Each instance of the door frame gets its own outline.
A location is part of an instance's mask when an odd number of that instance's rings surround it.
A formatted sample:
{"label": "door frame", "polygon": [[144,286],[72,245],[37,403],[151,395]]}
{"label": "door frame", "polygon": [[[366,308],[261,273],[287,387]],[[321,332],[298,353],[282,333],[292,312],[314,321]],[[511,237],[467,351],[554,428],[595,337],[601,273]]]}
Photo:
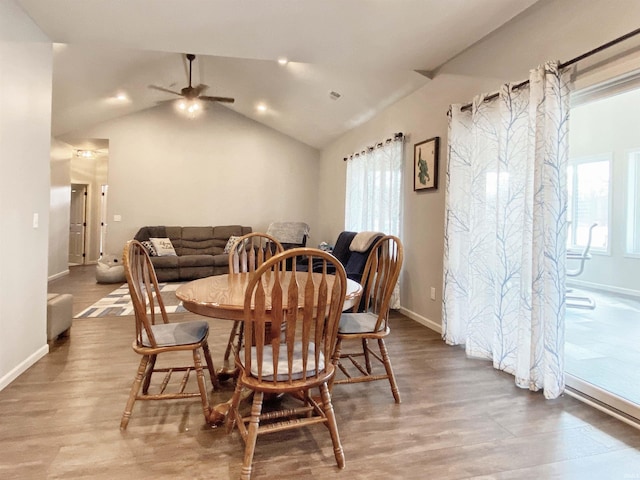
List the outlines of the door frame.
{"label": "door frame", "polygon": [[[84,199],[82,207],[82,261],[81,263],[73,262],[69,261],[69,264],[74,265],[83,265],[86,263],[87,237],[87,207],[90,185],[87,183],[77,183],[73,182],[70,186],[71,187],[70,192],[72,193],[74,188],[80,188],[84,190]],[[73,193],[70,199],[70,211],[73,210]],[[71,245],[69,245],[69,249],[68,256],[71,257]],[[71,228],[71,214],[70,216],[69,228]]]}

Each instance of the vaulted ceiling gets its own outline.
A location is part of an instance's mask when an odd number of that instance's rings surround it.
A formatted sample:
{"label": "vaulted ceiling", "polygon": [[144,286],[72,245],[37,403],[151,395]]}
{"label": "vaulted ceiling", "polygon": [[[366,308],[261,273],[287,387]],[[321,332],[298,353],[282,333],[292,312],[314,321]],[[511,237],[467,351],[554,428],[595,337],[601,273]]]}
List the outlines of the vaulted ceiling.
{"label": "vaulted ceiling", "polygon": [[[150,84],[177,91],[189,84],[184,53],[195,53],[193,84],[207,84],[205,95],[235,97],[235,103],[224,106],[316,148],[321,148],[348,130],[362,124],[388,106],[426,84],[432,71],[533,4],[534,0],[114,0],[16,0],[54,43],[53,109],[52,128],[56,137],[86,126],[151,107],[177,96],[148,88]],[[282,57],[289,59],[285,66],[276,61]],[[117,100],[117,94],[126,94],[126,100]]]}

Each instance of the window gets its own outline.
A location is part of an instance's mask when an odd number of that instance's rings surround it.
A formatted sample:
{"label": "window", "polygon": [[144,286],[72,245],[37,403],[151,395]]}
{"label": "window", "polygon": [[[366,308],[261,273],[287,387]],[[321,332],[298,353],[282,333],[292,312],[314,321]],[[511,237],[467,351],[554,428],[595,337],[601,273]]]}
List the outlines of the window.
{"label": "window", "polygon": [[627,201],[627,231],[626,254],[636,256],[640,256],[640,151],[634,151],[628,155],[628,178]]}
{"label": "window", "polygon": [[352,157],[348,161],[347,172],[345,212],[345,229],[353,231],[377,231],[398,236],[400,235],[402,206],[403,137],[400,136]]}
{"label": "window", "polygon": [[568,211],[569,229],[567,243],[568,248],[584,248],[589,240],[590,227],[596,222],[597,226],[592,230],[591,251],[609,252],[610,183],[611,155],[607,155],[570,160],[567,171],[568,187]]}

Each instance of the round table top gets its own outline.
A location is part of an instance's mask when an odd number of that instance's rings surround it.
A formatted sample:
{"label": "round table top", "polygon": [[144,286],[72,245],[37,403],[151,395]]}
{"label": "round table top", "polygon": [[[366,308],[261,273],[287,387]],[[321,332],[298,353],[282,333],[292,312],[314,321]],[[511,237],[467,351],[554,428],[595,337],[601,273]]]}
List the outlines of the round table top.
{"label": "round table top", "polygon": [[[181,300],[185,308],[192,312],[207,316],[232,320],[241,320],[243,315],[245,290],[249,280],[249,273],[227,274],[212,276],[192,281],[179,287],[176,291],[177,298]],[[362,288],[360,284],[348,278],[346,288],[345,309],[353,306],[354,299],[361,293]],[[307,278],[306,273],[297,277],[300,284],[301,300],[304,293],[303,286]],[[326,279],[331,287],[334,276],[329,274]],[[320,279],[322,274],[312,273],[314,277]],[[288,276],[283,283],[284,286],[288,280]]]}

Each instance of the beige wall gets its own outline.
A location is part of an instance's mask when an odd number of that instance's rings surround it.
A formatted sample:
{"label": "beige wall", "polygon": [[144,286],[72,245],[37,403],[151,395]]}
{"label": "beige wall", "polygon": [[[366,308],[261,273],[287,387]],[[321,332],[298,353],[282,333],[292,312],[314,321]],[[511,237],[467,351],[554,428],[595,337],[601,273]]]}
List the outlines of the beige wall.
{"label": "beige wall", "polygon": [[[254,230],[265,230],[272,221],[303,221],[312,225],[310,244],[315,242],[314,216],[317,196],[318,151],[219,105],[211,104],[204,118],[190,119],[180,116],[167,104],[101,124],[86,130],[72,132],[63,138],[103,138],[109,140],[107,237],[105,253],[121,253],[124,244],[143,225],[216,225],[239,224],[252,226]],[[114,215],[120,215],[121,222],[113,221]]]}
{"label": "beige wall", "polygon": [[[320,196],[318,218],[320,240],[333,241],[344,227],[345,165],[343,157],[400,131],[409,137],[405,145],[404,231],[402,237],[405,247],[405,263],[401,277],[401,302],[404,312],[412,318],[438,330],[441,323],[442,270],[447,130],[446,110],[451,103],[466,103],[479,93],[496,91],[501,82],[517,82],[527,78],[529,69],[548,60],[568,60],[637,28],[640,23],[640,1],[620,0],[613,3],[607,0],[543,0],[536,5],[440,68],[431,82],[418,91],[395,104],[364,125],[349,132],[321,151],[320,182]],[[436,192],[414,193],[411,182],[413,168],[413,144],[435,136],[441,137],[439,187]],[[428,299],[431,286],[436,287],[436,302]]]}
{"label": "beige wall", "polygon": [[[0,169],[0,250],[3,254],[0,266],[0,382],[0,390],[48,352],[46,336],[47,249],[50,190],[49,183],[52,58],[52,45],[13,0],[2,0],[0,4]],[[38,227],[33,227],[34,213],[39,216]]]}

